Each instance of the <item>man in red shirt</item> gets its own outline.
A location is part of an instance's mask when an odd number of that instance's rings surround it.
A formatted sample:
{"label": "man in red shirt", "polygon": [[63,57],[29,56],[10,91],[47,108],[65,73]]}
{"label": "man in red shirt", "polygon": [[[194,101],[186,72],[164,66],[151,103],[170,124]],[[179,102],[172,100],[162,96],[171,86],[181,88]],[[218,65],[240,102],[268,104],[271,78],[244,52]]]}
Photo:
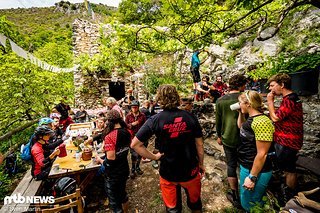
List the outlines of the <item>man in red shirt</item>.
{"label": "man in red shirt", "polygon": [[[187,196],[187,202],[188,206],[194,213],[202,211],[201,194],[201,174],[204,174],[204,170],[203,159],[204,155],[202,133],[201,127],[196,117],[189,112],[177,108],[180,104],[180,98],[175,87],[171,85],[163,85],[158,88],[156,99],[163,111],[149,118],[145,124],[140,129],[133,140],[131,146],[137,153],[146,158],[154,160],[160,159],[160,187],[167,212],[181,212],[182,206],[180,192],[180,187],[185,189]],[[143,143],[149,139],[154,133],[159,144],[159,153],[154,154],[147,150]]]}
{"label": "man in red shirt", "polygon": [[[128,126],[129,132],[131,133],[132,139],[138,131],[146,121],[146,118],[144,114],[140,112],[139,107],[140,105],[138,101],[134,100],[133,100],[130,105],[130,111],[128,115],[126,116],[125,121]],[[135,179],[136,174],[141,175],[143,174],[143,172],[140,168],[141,156],[140,156],[132,149],[130,149],[131,157],[132,164],[130,177],[133,179],[134,177]]]}
{"label": "man in red shirt", "polygon": [[[297,152],[301,149],[303,142],[303,113],[301,100],[299,99],[298,95],[291,90],[291,78],[286,74],[278,74],[271,77],[268,81],[270,92],[267,96],[267,100],[270,114],[270,117],[275,124],[275,131],[274,135],[275,147],[279,168],[285,173],[287,187],[285,187],[285,191],[294,192],[297,182],[296,168]],[[274,96],[282,96],[283,99],[280,105],[279,109],[275,110],[274,103]],[[283,195],[285,196],[284,200],[288,199],[291,195],[288,193]],[[290,196],[287,199],[286,196]]]}

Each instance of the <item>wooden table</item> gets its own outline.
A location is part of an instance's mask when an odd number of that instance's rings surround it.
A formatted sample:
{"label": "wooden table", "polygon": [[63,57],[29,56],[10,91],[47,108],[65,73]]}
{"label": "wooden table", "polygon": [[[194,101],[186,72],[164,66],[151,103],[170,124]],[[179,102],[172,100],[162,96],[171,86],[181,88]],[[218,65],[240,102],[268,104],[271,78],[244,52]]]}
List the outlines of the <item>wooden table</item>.
{"label": "wooden table", "polygon": [[[101,165],[96,163],[91,160],[87,161],[83,161],[81,158],[80,162],[76,162],[75,154],[77,149],[74,147],[73,149],[71,144],[70,143],[66,146],[70,148],[68,149],[67,147],[67,156],[62,158],[57,157],[53,164],[53,165],[58,164],[59,164],[59,170],[57,171],[52,167],[50,172],[48,176],[48,178],[57,178],[69,176],[74,176],[78,184],[81,189],[81,191],[85,189],[88,184],[89,184],[96,174],[97,170],[99,169]],[[83,174],[85,173],[87,174],[85,178],[81,180],[81,175]],[[99,156],[105,155],[103,154],[99,154]]]}

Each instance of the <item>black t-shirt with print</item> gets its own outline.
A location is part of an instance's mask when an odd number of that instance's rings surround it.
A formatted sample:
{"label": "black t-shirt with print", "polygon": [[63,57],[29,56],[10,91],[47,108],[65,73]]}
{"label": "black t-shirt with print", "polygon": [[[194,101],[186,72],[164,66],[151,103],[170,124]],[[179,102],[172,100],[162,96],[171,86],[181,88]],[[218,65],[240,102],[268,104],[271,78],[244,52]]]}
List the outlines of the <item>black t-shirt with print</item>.
{"label": "black t-shirt with print", "polygon": [[[273,139],[274,127],[271,121],[266,115],[262,114],[255,116],[249,117],[243,124],[240,130],[240,136],[241,140],[240,144],[238,148],[239,163],[244,167],[251,170],[256,154],[257,156],[256,140],[261,141],[265,143],[272,143]],[[266,172],[271,170],[272,168],[271,162],[269,158],[267,158],[262,168],[261,172]]]}
{"label": "black t-shirt with print", "polygon": [[104,142],[104,149],[106,152],[109,151],[115,151],[116,155],[116,156],[115,160],[109,160],[106,158],[104,162],[106,177],[109,178],[114,179],[128,177],[129,173],[129,168],[127,156],[129,151],[129,147],[131,142],[131,136],[127,129],[123,128],[118,128],[120,129],[115,129],[112,131],[105,137]]}
{"label": "black t-shirt with print", "polygon": [[159,149],[160,153],[164,153],[164,155],[161,159],[160,172],[161,177],[169,181],[181,182],[190,180],[198,174],[199,170],[198,164],[199,164],[196,146],[195,139],[202,137],[202,132],[201,127],[196,117],[190,113],[186,111],[178,109],[172,110],[165,110],[149,118],[145,124],[141,127],[136,136],[140,141],[145,142],[154,134],[156,135],[156,139],[159,143]]}

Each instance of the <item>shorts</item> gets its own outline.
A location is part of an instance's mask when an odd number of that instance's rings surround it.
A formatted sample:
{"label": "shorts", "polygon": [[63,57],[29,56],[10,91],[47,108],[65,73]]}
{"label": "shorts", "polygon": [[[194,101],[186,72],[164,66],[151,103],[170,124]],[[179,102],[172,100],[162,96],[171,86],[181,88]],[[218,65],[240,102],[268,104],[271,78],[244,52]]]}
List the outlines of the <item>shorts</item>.
{"label": "shorts", "polygon": [[293,149],[286,146],[285,146],[275,143],[274,148],[275,146],[276,158],[276,163],[279,169],[286,172],[295,173],[296,171],[296,162],[298,158],[297,156],[298,150]]}
{"label": "shorts", "polygon": [[202,80],[200,78],[199,67],[192,67],[190,68],[192,75],[194,84],[195,83],[199,82]]}
{"label": "shorts", "polygon": [[240,197],[241,205],[248,213],[252,207],[256,205],[256,202],[263,204],[264,202],[262,198],[266,193],[266,191],[267,187],[272,175],[272,171],[265,172],[258,174],[258,178],[253,191],[250,191],[243,187],[244,182],[245,178],[249,176],[250,172],[249,169],[246,168],[240,165],[240,184],[239,182],[240,190]]}
{"label": "shorts", "polygon": [[181,212],[182,207],[181,194],[181,187],[185,190],[187,197],[187,203],[188,207],[192,210],[202,210],[201,193],[201,178],[200,174],[196,176],[196,177],[189,181],[183,182],[172,182],[168,181],[161,177],[160,178],[160,186],[164,203],[167,209],[167,212]]}
{"label": "shorts", "polygon": [[122,204],[126,203],[128,201],[128,197],[126,191],[126,186],[127,178],[109,179],[107,176],[106,180],[107,179],[105,183],[105,190],[109,200],[109,203],[110,207],[113,211],[118,213],[123,212],[122,208]]}
{"label": "shorts", "polygon": [[238,162],[238,155],[237,148],[231,148],[227,146],[223,145],[224,150],[226,158],[227,164],[227,176],[229,177],[233,177],[237,178],[237,173],[236,173]]}

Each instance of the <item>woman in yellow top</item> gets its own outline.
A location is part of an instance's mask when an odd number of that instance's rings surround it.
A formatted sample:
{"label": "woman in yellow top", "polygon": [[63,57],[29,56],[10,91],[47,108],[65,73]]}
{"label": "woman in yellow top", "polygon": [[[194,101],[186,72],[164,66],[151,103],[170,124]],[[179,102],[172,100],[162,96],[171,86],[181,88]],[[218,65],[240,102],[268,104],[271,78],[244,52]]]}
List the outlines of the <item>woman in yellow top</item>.
{"label": "woman in yellow top", "polygon": [[[261,96],[255,91],[246,91],[240,95],[238,99],[241,107],[237,123],[240,130],[241,141],[238,150],[238,155],[240,166],[240,199],[242,207],[249,212],[252,207],[258,203],[262,203],[262,197],[265,195],[266,189],[272,174],[272,167],[270,159],[268,159],[268,152],[272,144],[273,139],[274,127],[272,121],[267,116],[263,114],[263,105]],[[245,120],[245,114],[250,116]]]}

